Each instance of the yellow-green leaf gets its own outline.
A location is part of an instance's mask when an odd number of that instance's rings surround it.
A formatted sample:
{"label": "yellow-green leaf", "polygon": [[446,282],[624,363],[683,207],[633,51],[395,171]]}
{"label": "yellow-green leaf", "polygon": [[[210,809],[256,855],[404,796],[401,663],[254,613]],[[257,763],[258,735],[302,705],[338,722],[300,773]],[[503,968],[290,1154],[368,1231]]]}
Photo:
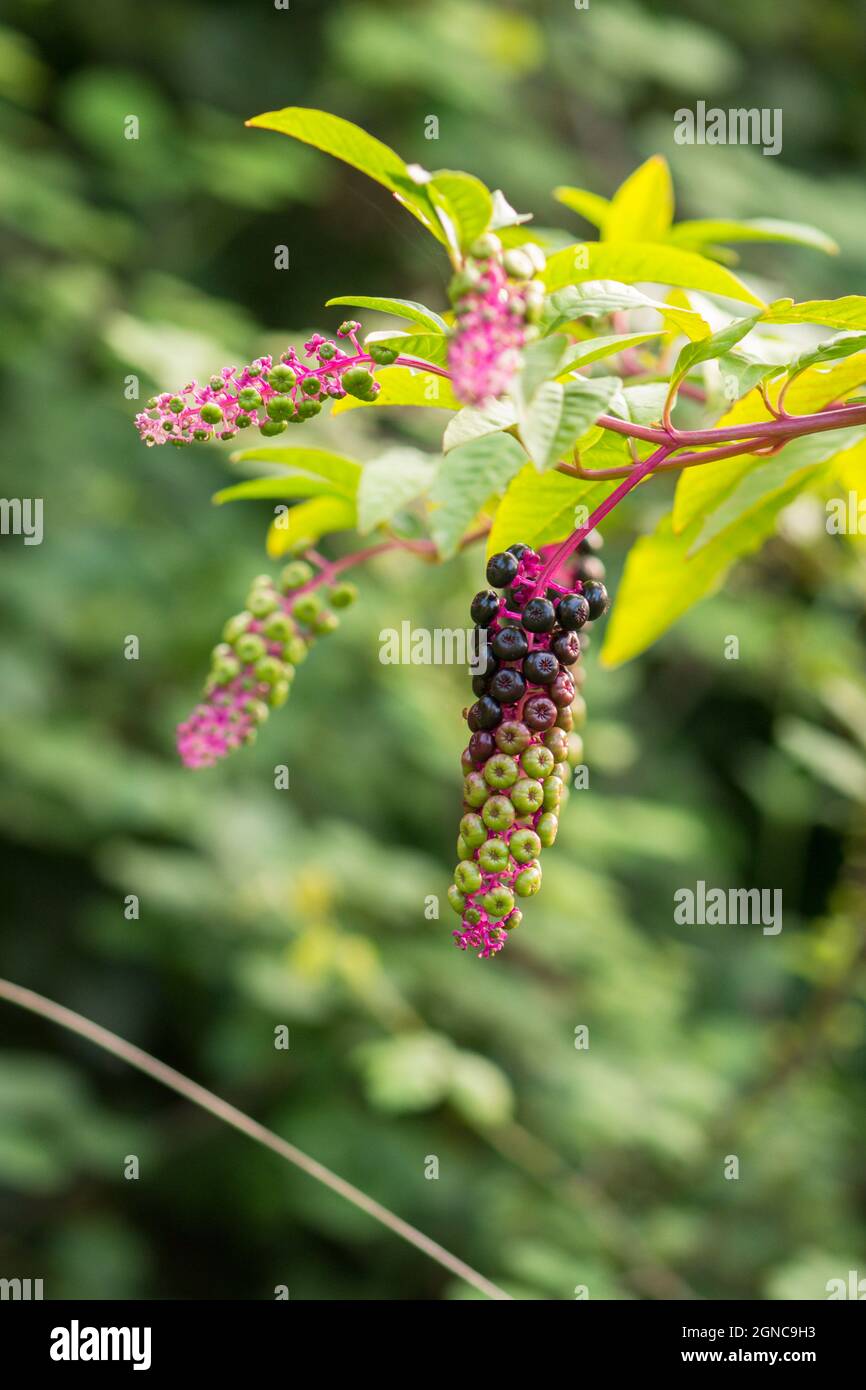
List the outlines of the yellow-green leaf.
{"label": "yellow-green leaf", "polygon": [[461,408],[460,403],[455,397],[449,380],[441,376],[400,366],[392,366],[377,371],[376,378],[382,388],[375,401],[367,402],[348,395],[336,401],[332,413],[337,414],[356,408],[381,408],[387,406],[424,406],[456,411]]}
{"label": "yellow-green leaf", "polygon": [[649,242],[589,243],[562,249],[549,258],[544,276],[548,291],[591,280],[609,279],[627,283],[648,282],[701,291],[764,307],[764,303],[747,288],[732,272],[700,255],[674,246]]}
{"label": "yellow-green leaf", "polygon": [[536,547],[566,538],[617,485],[617,480],[594,482],[551,471],[540,476],[530,462],[523,467],[510,484],[497,510],[488,540],[487,556],[520,542]]}
{"label": "yellow-green leaf", "polygon": [[670,229],[669,241],[690,248],[698,248],[705,244],[737,242],[779,242],[803,245],[831,254],[838,254],[839,247],[828,235],[808,225],[767,218],[738,220],[728,219],[700,219],[680,221]]}
{"label": "yellow-green leaf", "polygon": [[289,549],[303,542],[314,545],[324,534],[353,528],[356,523],[356,505],[348,498],[332,496],[314,498],[280,513],[270,525],[266,545],[268,555],[278,559]]}
{"label": "yellow-green leaf", "polygon": [[327,480],[299,473],[284,473],[245,481],[220,490],[213,495],[212,500],[216,506],[234,501],[282,498],[290,499],[328,495],[335,495],[335,485]]}
{"label": "yellow-green leaf", "polygon": [[430,494],[431,505],[430,530],[441,556],[446,559],[456,553],[461,537],[488,500],[502,493],[525,459],[524,451],[512,436],[499,433],[473,440],[452,450],[444,459]]}
{"label": "yellow-green leaf", "polygon": [[493,215],[493,199],[485,185],[474,176],[458,171],[443,170],[436,172],[425,188],[436,210],[449,244],[458,252],[465,251],[478,236],[488,228]]}
{"label": "yellow-green leaf", "polygon": [[569,186],[559,186],[553,190],[553,197],[599,229],[603,227],[610,205],[609,200],[593,192]]}
{"label": "yellow-green leaf", "polygon": [[599,280],[564,286],[553,291],[546,299],[541,323],[542,332],[550,333],[567,326],[579,317],[597,317],[623,310],[653,308],[693,341],[710,335],[710,327],[698,313],[675,304],[652,299],[634,286],[615,280]]}
{"label": "yellow-green leaf", "polygon": [[614,194],[603,225],[602,239],[606,242],[662,241],[670,229],[674,208],[674,196],[669,167],[663,156],[657,155],[650,158],[630,175]]}
{"label": "yellow-green leaf", "polygon": [[326,307],[345,306],[368,309],[406,319],[433,333],[446,333],[447,325],[444,319],[434,311],[417,302],[382,296],[345,295],[331,298],[326,303]]}
{"label": "yellow-green leaf", "polygon": [[323,449],[299,447],[276,447],[260,444],[233,452],[231,456],[232,463],[241,463],[251,461],[262,462],[278,467],[312,475],[329,480],[334,486],[334,490],[339,491],[350,497],[356,492],[362,466],[355,459]]}
{"label": "yellow-green leaf", "polygon": [[866,329],[866,296],[850,295],[833,300],[817,300],[795,303],[790,300],[780,300],[772,304],[763,316],[765,321],[771,323],[811,323],[841,329]]}

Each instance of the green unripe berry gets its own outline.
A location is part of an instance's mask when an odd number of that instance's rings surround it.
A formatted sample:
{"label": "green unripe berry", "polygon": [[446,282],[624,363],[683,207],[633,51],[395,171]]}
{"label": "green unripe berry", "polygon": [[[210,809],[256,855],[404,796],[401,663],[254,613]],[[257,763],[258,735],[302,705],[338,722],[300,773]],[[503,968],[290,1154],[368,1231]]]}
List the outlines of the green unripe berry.
{"label": "green unripe berry", "polygon": [[496,789],[504,789],[510,787],[517,781],[519,774],[518,766],[513,758],[503,753],[498,753],[488,759],[483,768],[483,776],[488,785]]}
{"label": "green unripe berry", "polygon": [[449,284],[448,291],[451,301],[459,300],[478,287],[481,282],[481,276],[479,270],[469,264],[455,274]]}
{"label": "green unripe berry", "polygon": [[305,399],[299,403],[297,410],[297,415],[300,420],[306,420],[312,418],[316,415],[321,412],[322,406],[321,402],[317,400]]}
{"label": "green unripe berry", "polygon": [[251,698],[246,701],[244,705],[245,712],[250,715],[254,722],[258,725],[266,721],[269,715],[269,709],[267,704],[263,701],[256,698]]}
{"label": "green unripe berry", "polygon": [[350,606],[357,600],[358,594],[357,588],[353,583],[345,582],[336,586],[331,590],[330,597],[330,603],[335,608],[342,609]]}
{"label": "green unripe berry", "polygon": [[244,387],[238,394],[238,404],[245,410],[254,410],[261,406],[263,399],[259,391],[251,387]]}
{"label": "green unripe berry", "polygon": [[532,735],[527,726],[521,722],[514,720],[505,720],[497,728],[494,735],[497,746],[502,752],[511,755],[521,754],[530,744]]}
{"label": "green unripe berry", "polygon": [[485,841],[478,853],[478,863],[484,872],[493,874],[504,872],[509,866],[509,852],[508,845],[501,839],[494,838]]}
{"label": "green unripe berry", "polygon": [[457,865],[454,875],[454,881],[459,891],[467,895],[472,894],[480,888],[482,881],[482,874],[477,864],[471,860],[464,860]]}
{"label": "green unripe berry", "polygon": [[542,806],[545,811],[557,812],[561,805],[563,789],[563,783],[558,776],[551,776],[544,783]]}
{"label": "green unripe berry", "polygon": [[330,361],[335,357],[337,349],[335,345],[330,342],[325,342],[318,347],[318,356],[321,361]]}
{"label": "green unripe berry", "polygon": [[349,336],[350,334],[359,330],[361,326],[358,321],[350,320],[346,320],[339,326],[338,333],[339,336]]}
{"label": "green unripe berry", "polygon": [[346,392],[356,397],[361,396],[369,392],[374,380],[372,374],[365,368],[361,366],[356,366],[348,369],[342,374],[341,383]]}
{"label": "green unripe berry", "polygon": [[254,672],[257,679],[273,686],[284,677],[284,665],[277,657],[266,655],[258,660],[255,665]]}
{"label": "green unripe berry", "polygon": [[466,923],[470,925],[477,925],[481,920],[481,913],[479,909],[473,907],[469,907],[465,911],[464,915]]}
{"label": "green unripe berry", "polygon": [[245,611],[230,617],[224,626],[222,635],[225,642],[231,644],[247,630],[252,620],[252,614]]}
{"label": "green unripe berry", "polygon": [[558,830],[558,818],[554,812],[545,812],[539,819],[535,830],[542,845],[545,849],[554,843]]}
{"label": "green unripe berry", "polygon": [[397,358],[398,354],[397,350],[382,343],[372,342],[367,341],[364,345],[365,350],[371,358],[377,365],[386,366],[391,365]]}
{"label": "green unripe berry", "polygon": [[521,765],[526,776],[537,779],[544,779],[550,775],[555,764],[554,754],[546,746],[535,744],[525,750],[521,757]]}
{"label": "green unripe berry", "polygon": [[484,233],[473,242],[469,249],[469,253],[474,259],[485,260],[500,253],[502,249],[502,241],[493,233]]}
{"label": "green unripe berry", "polygon": [[315,623],[322,611],[322,601],[318,594],[310,592],[301,596],[292,605],[292,615],[296,621],[306,626]]}
{"label": "green unripe berry", "polygon": [[449,904],[458,915],[462,914],[465,907],[466,901],[465,897],[456,886],[452,884],[448,887],[447,896]]}
{"label": "green unripe berry", "polygon": [[515,809],[509,798],[502,795],[496,794],[488,797],[484,805],[481,813],[485,824],[491,831],[500,832],[510,829],[516,817]]}
{"label": "green unripe berry", "polygon": [[556,764],[554,768],[553,775],[564,787],[570,778],[571,770],[569,764],[566,762]]}
{"label": "green unripe berry", "polygon": [[519,864],[526,864],[536,858],[541,851],[541,842],[537,834],[531,828],[521,828],[514,832],[509,841],[510,853]]}
{"label": "green unripe berry", "polygon": [[235,651],[239,659],[245,664],[255,663],[266,654],[265,643],[258,634],[250,633],[245,633],[238,638],[234,645]]}
{"label": "green unripe berry", "polygon": [[268,417],[274,421],[288,421],[295,413],[295,405],[290,396],[276,396],[269,399],[265,407]]}
{"label": "green unripe berry", "polygon": [[520,816],[524,816],[532,814],[541,808],[544,797],[544,787],[540,781],[528,778],[522,778],[512,788],[511,797],[513,805]]}
{"label": "green unripe berry", "polygon": [[226,685],[240,673],[241,665],[235,657],[225,658],[217,659],[213,664],[211,670],[211,676],[215,685]]}
{"label": "green unripe berry", "polygon": [[264,618],[277,609],[278,605],[278,600],[272,590],[261,587],[255,587],[247,597],[247,608],[257,618]]}
{"label": "green unripe berry", "polygon": [[477,848],[485,843],[487,836],[486,828],[482,819],[478,814],[468,813],[460,821],[460,834],[468,846],[473,849]]}
{"label": "green unripe berry", "polygon": [[473,859],[473,850],[467,844],[462,835],[458,835],[456,848],[459,861],[466,861]]}
{"label": "green unripe berry", "polygon": [[269,703],[272,708],[277,708],[282,706],[286,701],[290,693],[291,685],[290,681],[285,678],[274,683],[271,687],[267,698]]}
{"label": "green unripe berry", "polygon": [[568,743],[567,736],[564,731],[554,726],[553,728],[546,730],[543,736],[544,745],[549,748],[556,762],[561,761],[566,755]]}
{"label": "green unripe berry", "polygon": [[286,565],[281,572],[279,579],[280,588],[285,592],[300,588],[311,580],[315,574],[311,565],[303,560],[295,560]]}
{"label": "green unripe berry", "polygon": [[308,396],[315,396],[319,394],[321,387],[318,378],[313,375],[307,375],[301,382],[301,389],[304,394]]}
{"label": "green unripe berry", "polygon": [[282,393],[289,391],[295,385],[297,378],[295,371],[283,364],[279,364],[272,367],[267,374],[268,384],[275,390]]}
{"label": "green unripe berry", "polygon": [[236,417],[235,423],[239,429],[243,429],[249,427],[253,422],[252,418],[248,415],[240,414]]}
{"label": "green unripe berry", "polygon": [[295,628],[291,619],[281,608],[269,615],[263,624],[263,632],[269,641],[286,642],[295,634]]}
{"label": "green unripe berry", "polygon": [[529,256],[521,249],[512,249],[505,252],[503,259],[503,266],[506,272],[512,279],[521,280],[528,280],[532,278],[534,273],[534,266]]}
{"label": "green unripe berry", "polygon": [[489,789],[482,775],[477,772],[471,772],[464,780],[464,800],[471,808],[478,808],[484,806],[489,794]]}
{"label": "green unripe berry", "polygon": [[223,412],[221,407],[215,402],[208,402],[201,406],[200,411],[200,417],[206,424],[216,424],[223,420]]}
{"label": "green unripe berry", "polygon": [[497,920],[508,915],[514,909],[514,897],[510,889],[501,884],[485,893],[483,901],[484,908],[491,920]]}
{"label": "green unripe berry", "polygon": [[295,666],[300,664],[306,659],[309,649],[307,642],[299,636],[293,636],[284,645],[283,652],[285,659],[291,664]]}
{"label": "green unripe berry", "polygon": [[523,915],[519,908],[515,908],[504,922],[500,924],[509,931],[513,930],[520,925],[523,919]]}
{"label": "green unripe berry", "polygon": [[260,425],[260,431],[262,435],[269,438],[274,437],[282,433],[286,427],[285,421],[267,420]]}
{"label": "green unripe berry", "polygon": [[325,635],[337,630],[340,625],[340,621],[336,614],[329,611],[325,611],[318,616],[312,624],[313,631],[318,635]]}
{"label": "green unripe berry", "polygon": [[517,876],[514,882],[515,892],[522,897],[528,897],[533,895],[540,889],[542,876],[540,866],[533,864],[524,869]]}

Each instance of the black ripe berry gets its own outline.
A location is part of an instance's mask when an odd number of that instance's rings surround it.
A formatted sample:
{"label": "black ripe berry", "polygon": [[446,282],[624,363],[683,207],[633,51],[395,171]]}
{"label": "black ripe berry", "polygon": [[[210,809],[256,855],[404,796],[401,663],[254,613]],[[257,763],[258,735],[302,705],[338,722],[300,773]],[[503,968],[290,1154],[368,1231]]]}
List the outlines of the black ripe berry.
{"label": "black ripe berry", "polygon": [[578,548],[579,554],[586,555],[596,552],[602,548],[603,544],[603,538],[601,534],[597,529],[592,529],[580,542]]}
{"label": "black ripe berry", "polygon": [[523,720],[528,727],[535,731],[543,731],[553,726],[556,722],[558,711],[554,703],[544,695],[535,695],[526,701],[523,711]]}
{"label": "black ripe berry", "polygon": [[598,581],[591,580],[584,584],[583,594],[589,606],[589,616],[593,621],[601,617],[607,609],[609,601],[608,594],[604,584]]}
{"label": "black ripe berry", "polygon": [[556,617],[561,627],[570,631],[577,631],[591,618],[591,609],[587,598],[580,594],[569,594],[560,600],[556,610]]}
{"label": "black ripe berry", "polygon": [[527,603],[522,614],[522,624],[526,630],[537,633],[544,633],[553,630],[556,618],[556,614],[552,603],[543,598],[533,598]]}
{"label": "black ripe berry", "polygon": [[495,635],[491,644],[492,650],[495,657],[502,661],[513,661],[520,660],[527,654],[529,647],[525,633],[518,627],[505,627]]}
{"label": "black ripe berry", "polygon": [[509,552],[500,552],[495,554],[489,559],[486,570],[487,582],[496,588],[503,589],[512,583],[518,572],[519,565],[518,558]]}
{"label": "black ripe berry", "polygon": [[490,677],[483,675],[476,675],[472,677],[471,685],[473,693],[477,696],[481,696],[487,693]]}
{"label": "black ripe berry", "polygon": [[578,661],[581,651],[581,643],[575,631],[557,631],[551,640],[550,649],[562,665],[569,666]]}
{"label": "black ripe berry", "polygon": [[496,671],[498,664],[492,649],[492,643],[488,641],[486,631],[476,627],[474,635],[474,644],[473,651],[478,654],[472,664],[473,674],[483,676],[490,676]]}
{"label": "black ripe berry", "polygon": [[507,548],[508,553],[514,555],[518,560],[526,553],[530,550],[530,547],[521,543],[517,543]]}
{"label": "black ripe berry", "polygon": [[472,619],[478,626],[486,628],[497,614],[499,605],[499,597],[493,590],[482,590],[473,598],[470,610]]}
{"label": "black ripe berry", "polygon": [[474,732],[481,730],[492,730],[501,720],[501,708],[497,701],[488,695],[484,695],[470,709],[467,717],[470,729]]}
{"label": "black ripe berry", "polygon": [[490,683],[490,694],[503,705],[511,705],[517,703],[525,693],[525,681],[521,675],[516,669],[505,666],[495,674]]}
{"label": "black ripe berry", "polygon": [[493,735],[488,730],[478,730],[471,735],[467,751],[474,764],[480,764],[487,761],[496,750],[497,746]]}
{"label": "black ripe berry", "polygon": [[558,660],[551,651],[543,650],[529,652],[523,663],[523,674],[528,682],[538,685],[549,685],[556,679],[560,669]]}

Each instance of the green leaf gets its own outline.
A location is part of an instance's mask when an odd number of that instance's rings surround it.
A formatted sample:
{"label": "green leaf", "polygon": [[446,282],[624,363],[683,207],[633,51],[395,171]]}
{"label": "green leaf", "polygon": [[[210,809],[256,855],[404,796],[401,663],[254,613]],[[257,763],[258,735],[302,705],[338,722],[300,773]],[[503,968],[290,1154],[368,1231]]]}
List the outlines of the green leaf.
{"label": "green leaf", "polygon": [[[786,371],[784,366],[759,360],[747,352],[742,351],[722,354],[717,360],[722,379],[726,398],[730,400],[740,399],[762,382]],[[736,387],[736,391],[732,390],[732,384]]]}
{"label": "green leaf", "polygon": [[482,407],[464,407],[448,422],[443,439],[443,451],[447,452],[471,440],[503,430],[508,429],[517,423],[517,412],[514,403],[508,400],[493,400]]}
{"label": "green leaf", "polygon": [[709,335],[710,328],[698,313],[652,299],[633,286],[614,280],[599,280],[563,287],[551,293],[545,301],[540,326],[542,333],[550,334],[582,317],[593,318],[623,310],[653,308],[691,339],[701,339]]}
{"label": "green leaf", "polygon": [[341,495],[332,483],[324,479],[298,473],[285,473],[245,481],[220,490],[213,495],[212,502],[217,505],[239,500],[246,500],[282,498],[286,499],[326,495]]}
{"label": "green leaf", "polygon": [[488,189],[479,179],[463,172],[445,170],[437,171],[425,186],[431,201],[436,209],[448,242],[457,252],[466,251],[473,241],[487,229],[493,216],[493,199]]}
{"label": "green leaf", "polygon": [[673,246],[651,242],[588,243],[563,249],[549,258],[543,279],[549,291],[592,280],[614,280],[627,283],[650,282],[696,290],[746,302],[760,308],[765,306],[732,272],[700,255]]}
{"label": "green leaf", "polygon": [[568,340],[562,335],[556,335],[534,343],[524,350],[520,370],[512,386],[511,393],[521,406],[527,406],[540,386],[555,375],[569,347]]}
{"label": "green leaf", "polygon": [[438,375],[401,366],[393,366],[377,370],[376,378],[383,388],[373,402],[362,401],[350,395],[335,401],[332,413],[336,415],[355,408],[374,409],[389,406],[424,406],[456,411],[461,408],[448,379]]}
{"label": "green leaf", "polygon": [[603,241],[608,242],[662,241],[670,229],[674,208],[674,196],[669,167],[662,156],[657,155],[650,158],[630,175],[617,190],[613,197],[603,224]]}
{"label": "green leaf", "polygon": [[696,365],[719,357],[730,350],[738,342],[749,333],[761,316],[757,314],[749,317],[735,320],[708,337],[696,342],[691,342],[685,345],[678,356],[671,378],[672,388],[688,374]]}
{"label": "green leaf", "polygon": [[447,363],[448,351],[448,340],[444,335],[436,333],[414,334],[391,333],[386,331],[377,331],[368,335],[367,340],[392,349],[402,355],[418,358],[444,367]]}
{"label": "green leaf", "polygon": [[520,418],[521,438],[532,461],[541,473],[549,468],[573,447],[577,438],[593,425],[621,384],[619,378],[607,377],[572,382],[566,385],[553,381],[543,382]]}
{"label": "green leaf", "polygon": [[641,332],[610,335],[600,335],[575,344],[570,351],[567,361],[560,366],[559,376],[562,377],[566,371],[585,366],[607,357],[621,352],[660,336],[662,330],[657,329]]}
{"label": "green leaf", "polygon": [[234,452],[230,455],[232,464],[250,461],[263,462],[278,467],[294,470],[328,480],[334,485],[334,489],[351,498],[356,492],[362,466],[352,458],[317,448],[293,447],[275,447],[262,444]]}
{"label": "green leaf", "polygon": [[447,333],[447,324],[443,318],[422,304],[413,301],[379,296],[348,295],[331,298],[326,303],[326,307],[345,306],[368,309],[392,315],[415,323],[432,333]]}
{"label": "green leaf", "polygon": [[356,505],[346,497],[333,496],[319,497],[301,503],[276,517],[269,528],[266,546],[268,555],[277,559],[291,548],[305,541],[311,545],[315,544],[323,534],[353,528],[356,523]]}
{"label": "green leaf", "polygon": [[[534,466],[528,462],[510,484],[497,510],[488,540],[488,556],[520,541],[534,547],[565,539],[617,485],[617,480],[594,482],[551,471],[539,476]],[[577,507],[584,509],[577,514]]]}
{"label": "green leaf", "polygon": [[503,492],[511,479],[525,463],[525,452],[511,435],[497,433],[454,448],[446,457],[440,468],[430,495],[434,508],[430,521],[431,533],[443,560],[455,555],[463,534],[489,499]]}
{"label": "green leaf", "polygon": [[593,192],[569,186],[558,186],[553,191],[553,197],[599,229],[603,227],[610,205],[609,200]]}
{"label": "green leaf", "polygon": [[788,369],[790,375],[796,375],[811,366],[845,358],[861,350],[866,349],[866,333],[846,332],[802,352],[790,365]]}
{"label": "green leaf", "polygon": [[753,516],[761,511],[765,504],[784,494],[786,502],[792,500],[799,490],[813,480],[816,467],[850,450],[866,436],[866,428],[851,428],[799,438],[792,441],[777,455],[767,460],[755,460],[754,464],[712,514],[705,519],[698,535],[689,549],[692,556],[729,527],[747,528]]}
{"label": "green leaf", "polygon": [[666,382],[636,384],[617,390],[610,400],[608,413],[639,425],[653,425],[661,420],[668,389]]}
{"label": "green leaf", "polygon": [[511,1117],[514,1106],[514,1096],[510,1082],[501,1069],[482,1055],[460,1050],[454,1060],[449,1096],[452,1106],[472,1124],[486,1127],[504,1125]]}
{"label": "green leaf", "polygon": [[313,146],[354,167],[393,192],[400,202],[440,241],[446,241],[423,183],[418,183],[405,163],[395,151],[353,123],[325,111],[300,107],[288,107],[281,110],[263,113],[247,121],[245,125],[276,131]]}
{"label": "green leaf", "polygon": [[674,225],[669,232],[669,241],[691,248],[709,243],[750,242],[783,242],[807,246],[831,254],[838,254],[838,245],[828,236],[812,226],[773,219],[734,220],[730,219],[683,220]]}
{"label": "green leaf", "polygon": [[439,461],[412,448],[400,447],[389,450],[366,464],[362,470],[358,491],[358,531],[363,534],[388,521],[409,503],[427,491],[435,478]]}
{"label": "green leaf", "polygon": [[812,323],[840,329],[866,329],[866,296],[850,295],[834,300],[818,300],[795,303],[791,299],[775,301],[763,315],[764,321],[770,323]]}

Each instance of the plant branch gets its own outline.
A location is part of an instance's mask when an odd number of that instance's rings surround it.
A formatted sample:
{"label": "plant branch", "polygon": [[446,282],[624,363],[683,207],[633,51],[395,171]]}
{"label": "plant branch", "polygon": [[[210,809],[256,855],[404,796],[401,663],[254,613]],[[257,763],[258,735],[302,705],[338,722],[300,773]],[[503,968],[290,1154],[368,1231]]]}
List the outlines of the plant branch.
{"label": "plant branch", "polygon": [[443,1247],[361,1190],[215,1094],[133,1044],[81,1015],[35,992],[0,978],[0,998],[63,1027],[123,1061],[273,1152],[343,1198],[443,1267],[491,1299],[511,1301],[511,1296]]}

